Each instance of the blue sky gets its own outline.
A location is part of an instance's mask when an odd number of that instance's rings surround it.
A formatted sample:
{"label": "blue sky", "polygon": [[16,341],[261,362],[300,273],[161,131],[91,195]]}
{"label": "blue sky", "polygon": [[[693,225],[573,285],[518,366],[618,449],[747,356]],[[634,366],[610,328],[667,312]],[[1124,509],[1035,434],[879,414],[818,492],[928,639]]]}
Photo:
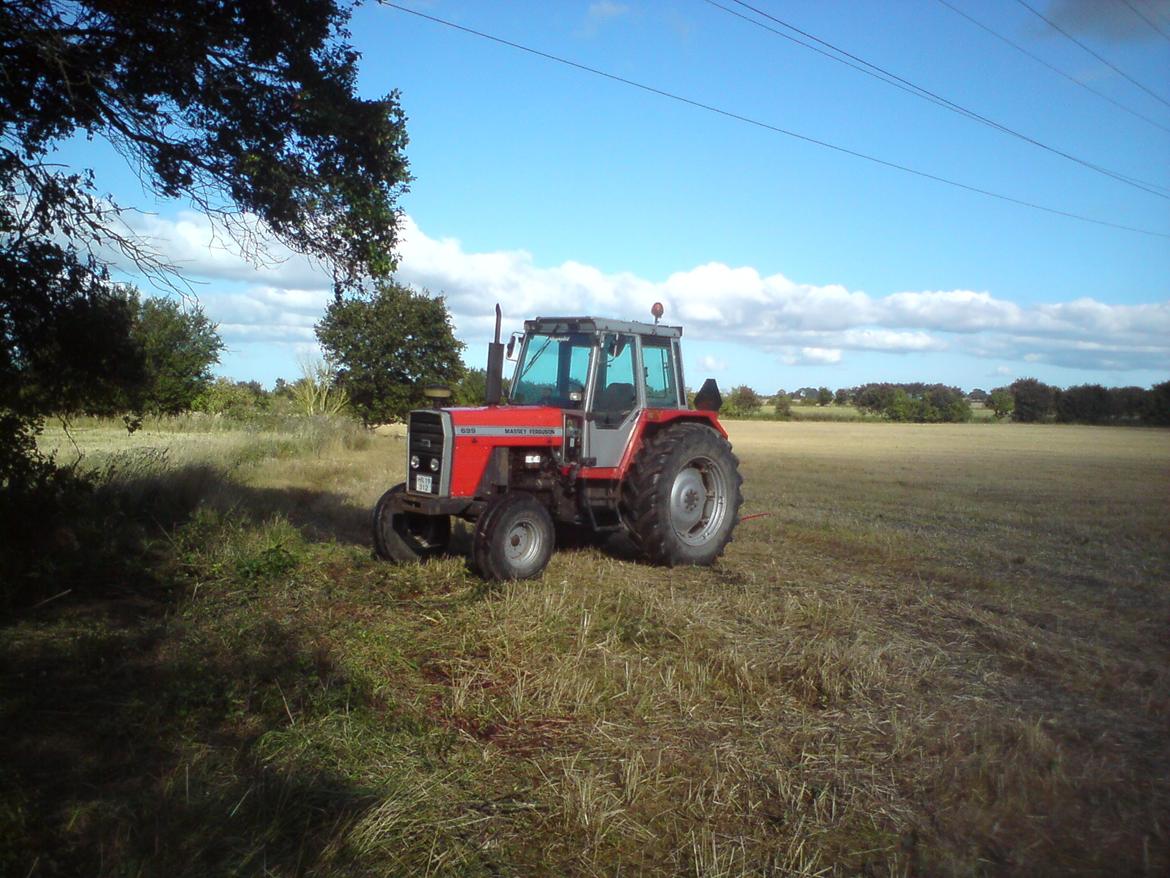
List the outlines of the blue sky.
{"label": "blue sky", "polygon": [[[528,315],[575,312],[644,319],[653,300],[666,303],[666,321],[683,324],[688,384],[713,374],[724,387],[745,382],[759,390],[921,379],[987,389],[1027,374],[1063,386],[1087,382],[1148,385],[1170,377],[1170,0],[1029,0],[1029,4],[1126,75],[1112,69],[1013,0],[896,0],[882,3],[755,0],[749,5],[1018,133],[1154,189],[1146,192],[859,73],[701,0],[670,2],[491,2],[402,0],[411,9],[801,135],[1023,201],[1155,233],[1144,234],[1045,213],[905,173],[556,63],[374,3],[358,9],[351,28],[362,58],[360,89],[371,97],[398,88],[408,120],[413,185],[406,198],[400,277],[447,298],[470,363],[481,365],[492,306],[499,300],[513,329]],[[257,268],[211,240],[207,222],[176,203],[150,203],[141,227],[188,270],[201,302],[229,344],[219,371],[238,379],[293,378],[328,296],[325,274],[294,256]],[[144,201],[108,147],[72,144],[65,156],[97,166],[99,183],[124,200]],[[957,8],[1100,94],[1082,88],[963,18]],[[785,28],[730,0],[719,3],[779,31]]]}

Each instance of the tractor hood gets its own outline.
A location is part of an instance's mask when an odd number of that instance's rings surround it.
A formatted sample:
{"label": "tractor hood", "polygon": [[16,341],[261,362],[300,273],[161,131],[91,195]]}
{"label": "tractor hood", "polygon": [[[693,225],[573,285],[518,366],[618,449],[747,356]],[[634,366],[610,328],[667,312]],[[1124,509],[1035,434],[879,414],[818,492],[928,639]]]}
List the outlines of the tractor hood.
{"label": "tractor hood", "polygon": [[559,440],[562,434],[564,412],[561,408],[548,406],[502,406],[492,406],[446,409],[450,416],[455,439],[467,437],[489,438],[545,439]]}

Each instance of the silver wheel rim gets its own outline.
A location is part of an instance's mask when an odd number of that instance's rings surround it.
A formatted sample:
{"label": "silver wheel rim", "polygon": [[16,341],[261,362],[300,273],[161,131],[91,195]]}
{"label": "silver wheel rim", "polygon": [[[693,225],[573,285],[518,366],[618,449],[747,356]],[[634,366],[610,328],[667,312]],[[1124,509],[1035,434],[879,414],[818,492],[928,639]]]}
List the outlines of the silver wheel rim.
{"label": "silver wheel rim", "polygon": [[531,564],[539,557],[541,545],[541,535],[535,522],[527,519],[519,519],[513,523],[506,533],[504,541],[504,556],[510,564],[521,568]]}
{"label": "silver wheel rim", "polygon": [[677,474],[671,488],[669,509],[671,526],[679,539],[688,545],[699,546],[706,544],[720,531],[727,514],[727,477],[719,465],[709,457],[698,457],[689,461]]}

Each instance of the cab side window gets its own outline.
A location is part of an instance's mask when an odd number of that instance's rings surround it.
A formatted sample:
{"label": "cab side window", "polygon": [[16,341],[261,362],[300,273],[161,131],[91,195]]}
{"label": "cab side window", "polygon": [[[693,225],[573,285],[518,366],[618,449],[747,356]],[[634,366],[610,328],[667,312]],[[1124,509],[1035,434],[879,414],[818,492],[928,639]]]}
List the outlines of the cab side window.
{"label": "cab side window", "polygon": [[680,406],[680,400],[677,379],[678,371],[675,365],[674,350],[669,339],[644,339],[642,349],[643,368],[645,378],[647,407],[676,408]]}
{"label": "cab side window", "polygon": [[594,391],[593,411],[596,415],[599,426],[617,426],[637,404],[637,395],[634,368],[635,338],[628,335],[617,335],[604,338],[600,353]]}

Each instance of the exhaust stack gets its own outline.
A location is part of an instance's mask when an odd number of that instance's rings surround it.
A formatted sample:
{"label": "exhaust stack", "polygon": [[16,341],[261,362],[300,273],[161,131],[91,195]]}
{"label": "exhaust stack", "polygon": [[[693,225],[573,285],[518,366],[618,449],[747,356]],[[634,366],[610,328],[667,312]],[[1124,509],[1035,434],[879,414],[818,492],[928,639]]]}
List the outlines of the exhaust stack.
{"label": "exhaust stack", "polygon": [[495,307],[495,330],[494,341],[489,343],[486,376],[485,404],[491,406],[500,404],[502,393],[502,376],[504,360],[504,345],[500,342],[502,315],[501,309],[498,302]]}

